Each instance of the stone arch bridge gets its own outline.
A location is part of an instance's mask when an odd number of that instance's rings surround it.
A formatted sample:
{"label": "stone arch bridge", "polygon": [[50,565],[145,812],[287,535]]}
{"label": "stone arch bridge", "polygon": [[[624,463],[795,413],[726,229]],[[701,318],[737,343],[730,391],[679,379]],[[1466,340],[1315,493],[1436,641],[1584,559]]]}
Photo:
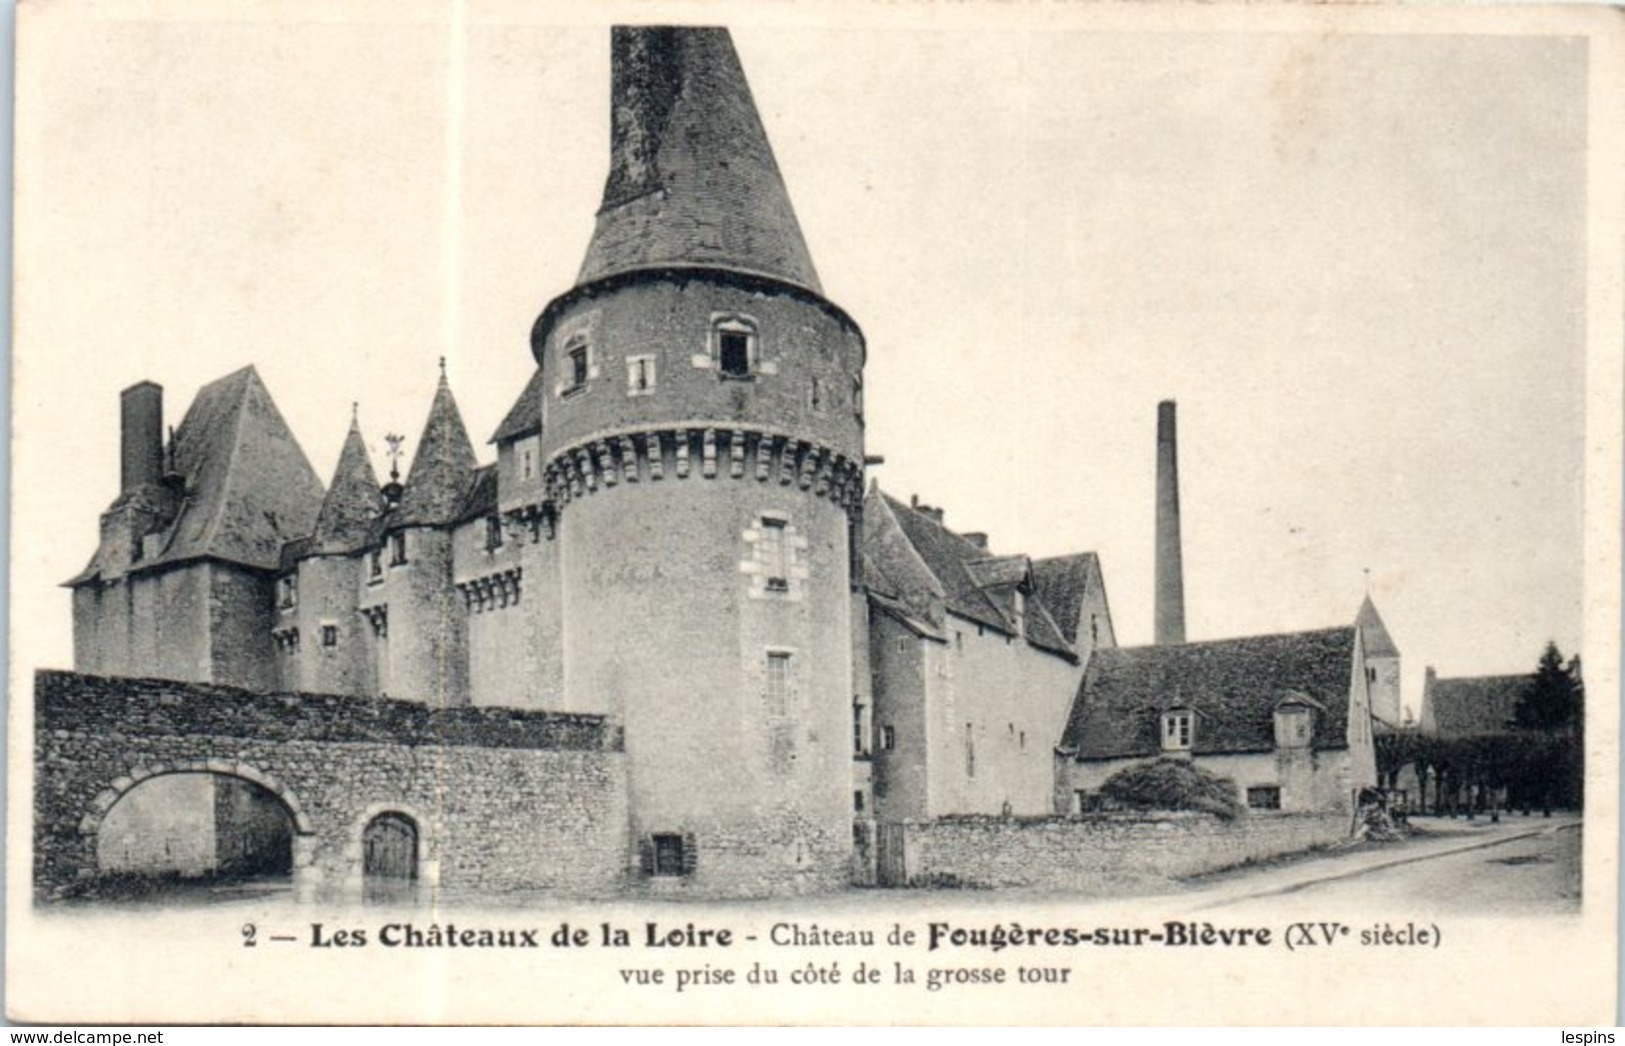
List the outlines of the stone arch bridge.
{"label": "stone arch bridge", "polygon": [[377,815],[396,812],[413,820],[420,834],[418,876],[429,888],[473,894],[531,891],[562,896],[594,896],[617,892],[629,867],[623,736],[618,724],[606,717],[497,708],[435,709],[411,702],[308,694],[266,694],[222,686],[41,671],[36,676],[33,888],[36,901],[59,899],[98,872],[98,837],[106,816],[125,795],[153,778],[186,773],[206,773],[253,782],[280,802],[292,826],[294,891],[301,899],[358,900],[362,890],[362,834]]}

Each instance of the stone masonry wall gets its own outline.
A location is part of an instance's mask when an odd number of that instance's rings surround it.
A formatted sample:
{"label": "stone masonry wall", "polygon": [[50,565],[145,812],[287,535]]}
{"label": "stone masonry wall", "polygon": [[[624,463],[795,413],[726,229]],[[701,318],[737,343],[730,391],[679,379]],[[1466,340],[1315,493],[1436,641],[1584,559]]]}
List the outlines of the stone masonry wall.
{"label": "stone masonry wall", "polygon": [[36,781],[34,896],[47,900],[96,872],[97,836],[107,811],[150,777],[202,771],[250,780],[266,788],[287,807],[294,825],[294,884],[301,897],[347,899],[361,894],[361,832],[378,813],[398,810],[416,821],[420,834],[420,880],[447,891],[538,891],[576,897],[614,893],[621,885],[629,863],[624,755],[620,728],[605,717],[471,708],[439,710],[408,702],[291,694],[260,694],[223,687],[42,672],[36,678]]}
{"label": "stone masonry wall", "polygon": [[981,817],[952,818],[904,824],[906,866],[910,886],[947,882],[980,887],[1021,887],[1107,893],[1116,885],[1149,879],[1181,878],[1338,842],[1348,837],[1350,825],[1347,814],[1279,814],[1244,816],[1228,823],[1204,814],[1165,814],[1087,815],[1081,818],[1010,819]]}

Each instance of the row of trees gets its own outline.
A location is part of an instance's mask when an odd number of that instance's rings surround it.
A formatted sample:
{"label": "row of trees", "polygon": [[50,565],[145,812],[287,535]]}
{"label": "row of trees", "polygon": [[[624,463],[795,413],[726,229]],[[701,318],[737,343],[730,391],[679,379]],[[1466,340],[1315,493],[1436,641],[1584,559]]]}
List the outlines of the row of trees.
{"label": "row of trees", "polygon": [[1434,780],[1432,812],[1447,813],[1507,808],[1550,811],[1553,807],[1580,807],[1583,801],[1584,689],[1577,671],[1566,664],[1555,644],[1548,644],[1535,672],[1519,697],[1510,720],[1498,731],[1469,736],[1445,738],[1425,735],[1413,727],[1381,733],[1375,739],[1379,778],[1391,788],[1404,767],[1411,764]]}

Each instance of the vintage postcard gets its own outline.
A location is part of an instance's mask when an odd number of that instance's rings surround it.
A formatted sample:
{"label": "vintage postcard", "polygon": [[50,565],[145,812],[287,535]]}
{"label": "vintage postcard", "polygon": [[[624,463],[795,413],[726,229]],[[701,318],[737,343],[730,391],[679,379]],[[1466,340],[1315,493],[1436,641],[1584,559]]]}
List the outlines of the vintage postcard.
{"label": "vintage postcard", "polygon": [[1621,26],[1607,10],[932,2],[751,5],[38,0],[18,9],[7,993],[10,1020],[55,1023],[1614,1024],[1616,1011],[1621,453]]}

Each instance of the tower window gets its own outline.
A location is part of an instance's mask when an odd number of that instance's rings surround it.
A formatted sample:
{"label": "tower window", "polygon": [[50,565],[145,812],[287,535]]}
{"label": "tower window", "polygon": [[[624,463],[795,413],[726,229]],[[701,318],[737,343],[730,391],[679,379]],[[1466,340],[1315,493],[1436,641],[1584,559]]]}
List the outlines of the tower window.
{"label": "tower window", "polygon": [[382,552],[381,547],[370,550],[368,558],[369,578],[374,579],[381,578],[383,569]]}
{"label": "tower window", "polygon": [[769,591],[783,592],[788,590],[788,574],[786,566],[785,520],[764,516],[760,521],[757,549],[759,560],[766,569],[766,586]]}
{"label": "tower window", "polygon": [[628,379],[628,395],[646,394],[653,392],[656,386],[656,358],[651,355],[627,357]]}
{"label": "tower window", "polygon": [[588,372],[588,360],[587,349],[585,345],[579,345],[567,350],[567,375],[568,383],[566,391],[582,388],[586,385]]}
{"label": "tower window", "polygon": [[823,393],[821,380],[816,377],[812,377],[810,382],[809,403],[812,410],[821,412],[823,409]]}
{"label": "tower window", "polygon": [[390,535],[390,566],[403,565],[407,563],[407,544],[405,531],[398,531]]}
{"label": "tower window", "polygon": [[713,350],[719,374],[724,378],[741,379],[750,378],[755,371],[758,353],[757,331],[754,323],[742,318],[734,317],[721,320],[715,325]]}
{"label": "tower window", "polygon": [[965,770],[967,778],[974,778],[976,769],[975,743],[972,723],[966,722],[965,727]]}
{"label": "tower window", "polygon": [[890,725],[883,725],[881,729],[881,748],[885,751],[893,751],[896,747],[896,739],[895,728]]}
{"label": "tower window", "polygon": [[493,515],[486,518],[486,539],[485,546],[488,551],[492,551],[501,547],[503,543],[503,529],[500,517]]}
{"label": "tower window", "polygon": [[279,597],[279,609],[291,609],[297,605],[298,590],[297,585],[297,575],[289,575],[280,579]]}
{"label": "tower window", "polygon": [[338,642],[338,629],[336,625],[330,624],[323,624],[321,627],[321,638],[322,646],[327,647],[335,647]]}
{"label": "tower window", "polygon": [[791,653],[781,651],[769,651],[766,656],[765,698],[769,713],[776,716],[787,715],[790,687]]}
{"label": "tower window", "polygon": [[854,790],[854,811],[860,813],[864,811],[865,807],[864,793],[860,790]]}
{"label": "tower window", "polygon": [[528,480],[533,477],[533,453],[529,450],[524,450],[521,455],[521,475],[522,479]]}

